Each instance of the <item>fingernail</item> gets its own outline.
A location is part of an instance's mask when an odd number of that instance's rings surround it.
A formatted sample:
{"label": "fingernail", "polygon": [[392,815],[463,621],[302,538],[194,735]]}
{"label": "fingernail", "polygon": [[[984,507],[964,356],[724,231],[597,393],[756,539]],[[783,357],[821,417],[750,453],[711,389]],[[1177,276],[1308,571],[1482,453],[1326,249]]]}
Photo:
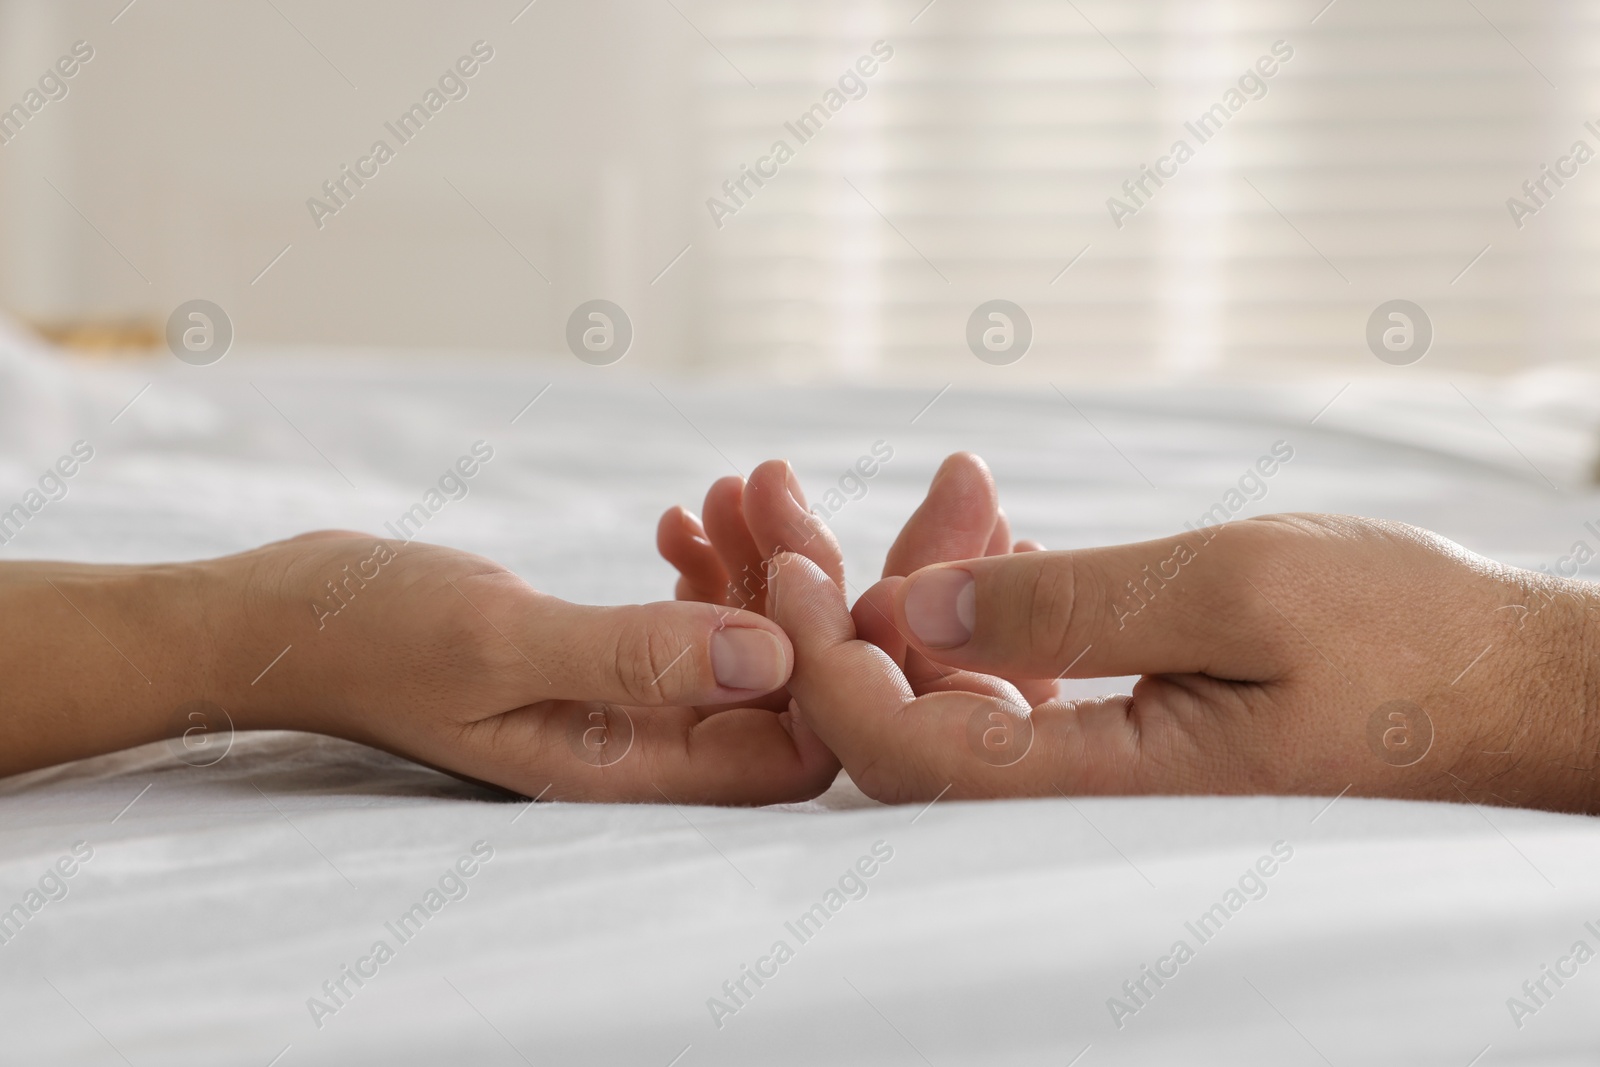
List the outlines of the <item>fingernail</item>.
{"label": "fingernail", "polygon": [[775,636],[762,629],[750,628],[725,628],[712,633],[710,649],[713,672],[717,683],[724,688],[767,691],[776,688],[784,682],[786,665],[782,645]]}
{"label": "fingernail", "polygon": [[789,495],[799,509],[803,511],[808,509],[805,496],[797,477],[791,465],[786,460],[785,465],[786,482]]}
{"label": "fingernail", "polygon": [[914,635],[925,645],[932,648],[950,648],[965,644],[972,636],[975,618],[975,584],[971,572],[955,567],[947,567],[928,571],[912,578],[904,602],[906,619]]}

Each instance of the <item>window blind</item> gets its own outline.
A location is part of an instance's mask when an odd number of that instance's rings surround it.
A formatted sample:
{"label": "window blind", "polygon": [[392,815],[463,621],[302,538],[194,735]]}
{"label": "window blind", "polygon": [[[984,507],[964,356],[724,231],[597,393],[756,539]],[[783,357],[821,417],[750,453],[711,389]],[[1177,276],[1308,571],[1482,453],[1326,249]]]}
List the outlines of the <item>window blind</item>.
{"label": "window blind", "polygon": [[[1014,300],[1033,320],[1034,346],[1013,373],[1083,377],[1201,373],[1269,375],[1380,367],[1366,345],[1366,321],[1381,302],[1407,298],[1425,309],[1435,332],[1428,367],[1497,371],[1557,360],[1595,359],[1600,268],[1600,163],[1561,162],[1580,140],[1600,153],[1600,100],[1596,97],[1597,13],[1577,3],[1176,0],[1160,3],[1041,0],[741,3],[708,1],[682,8],[708,38],[697,74],[699,183],[709,203],[779,140],[799,141],[787,128],[880,41],[892,49],[857,100],[850,98],[759,187],[747,181],[737,213],[705,222],[705,310],[699,347],[713,362],[771,361],[788,376],[983,373],[964,342],[967,316],[983,300]],[[1193,157],[1163,162],[1184,141]],[[1544,167],[1571,172],[1557,186]],[[1537,211],[1513,212],[1513,196]]]}

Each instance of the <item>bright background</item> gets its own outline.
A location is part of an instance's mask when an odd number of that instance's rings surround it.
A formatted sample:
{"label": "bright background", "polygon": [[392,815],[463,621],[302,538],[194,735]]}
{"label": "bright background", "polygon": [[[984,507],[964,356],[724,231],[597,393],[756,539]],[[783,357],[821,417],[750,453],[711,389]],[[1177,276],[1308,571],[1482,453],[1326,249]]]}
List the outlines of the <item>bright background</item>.
{"label": "bright background", "polygon": [[[1505,201],[1580,138],[1600,149],[1583,120],[1600,116],[1600,17],[1588,4],[1498,0],[1180,0],[933,0],[475,0],[471,2],[260,0],[0,0],[0,107],[10,107],[75,40],[91,42],[96,57],[0,153],[0,308],[52,330],[115,327],[123,339],[157,332],[178,303],[203,296],[229,311],[242,349],[318,346],[489,350],[564,358],[563,324],[579,302],[602,296],[628,309],[637,339],[617,375],[669,372],[821,380],[1290,378],[1306,374],[1504,372],[1600,354],[1600,162],[1584,168],[1519,230]],[[895,57],[737,216],[716,228],[704,203],[881,38]],[[495,58],[321,231],[305,204],[480,38]],[[1295,55],[1137,216],[1116,228],[1105,203],[1281,39]],[[1368,313],[1392,297],[1422,304],[1438,335],[1426,361],[1403,372],[1377,363],[1363,341]],[[972,308],[996,296],[1021,304],[1034,322],[1034,349],[1012,368],[978,363],[963,340]]]}

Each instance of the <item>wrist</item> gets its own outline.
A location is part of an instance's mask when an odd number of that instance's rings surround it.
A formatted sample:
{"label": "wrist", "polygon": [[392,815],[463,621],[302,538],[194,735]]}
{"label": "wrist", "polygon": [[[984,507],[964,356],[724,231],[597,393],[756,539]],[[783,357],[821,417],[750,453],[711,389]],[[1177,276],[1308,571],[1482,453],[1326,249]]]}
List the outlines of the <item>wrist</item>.
{"label": "wrist", "polygon": [[[192,565],[206,630],[202,637],[214,650],[207,677],[207,697],[226,709],[236,729],[279,729],[321,733],[367,741],[364,721],[373,703],[373,696],[347,684],[353,664],[368,660],[375,652],[361,638],[364,629],[342,615],[348,601],[359,604],[369,621],[378,607],[365,588],[372,575],[363,572],[380,540],[362,536],[308,535],[231,556]],[[384,548],[385,561],[394,559],[395,549]]]}
{"label": "wrist", "polygon": [[288,576],[276,573],[263,549],[190,564],[197,623],[194,644],[208,651],[203,672],[194,679],[195,697],[222,707],[233,730],[316,729],[312,716],[287,683],[302,673],[296,646],[304,644],[303,635],[297,632],[285,589]]}
{"label": "wrist", "polygon": [[1590,814],[1600,813],[1600,583],[1571,580],[1574,603],[1575,662],[1579,688],[1574,713],[1578,719],[1578,749],[1572,764],[1585,779],[1579,783],[1581,811]]}
{"label": "wrist", "polygon": [[1513,756],[1515,776],[1520,781],[1502,801],[1560,810],[1600,813],[1600,585],[1577,580],[1541,576],[1526,603],[1527,609],[1513,638],[1524,646],[1528,660],[1521,679],[1507,684],[1514,710],[1504,754]]}

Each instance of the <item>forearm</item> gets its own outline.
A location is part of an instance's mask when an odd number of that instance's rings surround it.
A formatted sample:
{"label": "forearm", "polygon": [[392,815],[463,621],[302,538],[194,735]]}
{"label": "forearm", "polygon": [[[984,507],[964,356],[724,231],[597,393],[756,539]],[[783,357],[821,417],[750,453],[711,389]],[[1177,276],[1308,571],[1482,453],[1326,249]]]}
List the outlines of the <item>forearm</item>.
{"label": "forearm", "polygon": [[180,706],[207,697],[216,672],[218,645],[201,579],[204,565],[105,566],[47,562],[20,562],[0,565],[0,775],[7,775],[134,746],[172,735]]}

